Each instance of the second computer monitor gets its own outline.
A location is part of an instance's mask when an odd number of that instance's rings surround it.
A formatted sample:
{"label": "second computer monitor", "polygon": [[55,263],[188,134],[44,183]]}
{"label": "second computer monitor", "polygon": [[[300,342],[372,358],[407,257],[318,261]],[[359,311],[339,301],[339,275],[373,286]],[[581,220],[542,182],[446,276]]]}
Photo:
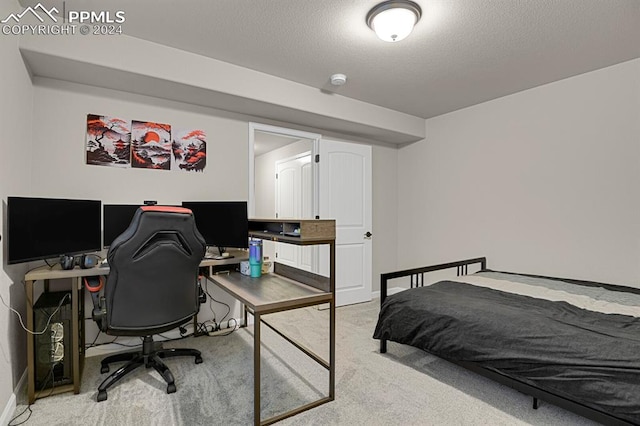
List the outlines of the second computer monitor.
{"label": "second computer monitor", "polygon": [[101,200],[90,200],[9,196],[7,200],[7,236],[8,244],[7,263],[12,264],[36,260],[53,258],[91,252],[100,250],[100,230]]}
{"label": "second computer monitor", "polygon": [[248,224],[247,201],[183,201],[182,206],[193,211],[197,228],[204,238],[207,245],[218,247],[220,254],[224,253],[226,248],[248,248]]}
{"label": "second computer monitor", "polygon": [[105,204],[103,207],[103,246],[106,247],[110,246],[115,239],[127,229],[130,224],[135,213],[140,206],[141,205],[117,204]]}

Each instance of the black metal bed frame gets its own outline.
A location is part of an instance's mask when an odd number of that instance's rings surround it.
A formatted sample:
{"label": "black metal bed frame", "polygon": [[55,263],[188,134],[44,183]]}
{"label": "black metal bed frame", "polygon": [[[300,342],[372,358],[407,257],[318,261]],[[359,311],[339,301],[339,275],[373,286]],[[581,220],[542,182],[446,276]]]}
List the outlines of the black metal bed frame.
{"label": "black metal bed frame", "polygon": [[[533,408],[538,409],[538,400],[543,400],[589,419],[608,425],[632,425],[635,424],[605,412],[585,405],[567,398],[563,397],[492,370],[487,369],[473,362],[449,360],[441,357],[441,358],[502,384],[508,386],[533,398]],[[486,270],[486,257],[465,260],[404,270],[381,274],[381,292],[380,305],[384,302],[388,295],[388,281],[397,278],[410,277],[411,288],[424,286],[424,274],[431,272],[455,268],[457,276],[467,275],[469,265],[480,264],[480,270]],[[380,353],[387,353],[387,339],[380,339]]]}

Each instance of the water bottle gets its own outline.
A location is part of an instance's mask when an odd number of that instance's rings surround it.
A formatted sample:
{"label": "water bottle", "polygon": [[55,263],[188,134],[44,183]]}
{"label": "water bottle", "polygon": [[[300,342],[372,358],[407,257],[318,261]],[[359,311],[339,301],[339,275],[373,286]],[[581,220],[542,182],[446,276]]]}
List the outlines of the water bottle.
{"label": "water bottle", "polygon": [[260,277],[262,268],[262,240],[257,240],[251,239],[249,243],[249,253],[250,275],[252,277]]}

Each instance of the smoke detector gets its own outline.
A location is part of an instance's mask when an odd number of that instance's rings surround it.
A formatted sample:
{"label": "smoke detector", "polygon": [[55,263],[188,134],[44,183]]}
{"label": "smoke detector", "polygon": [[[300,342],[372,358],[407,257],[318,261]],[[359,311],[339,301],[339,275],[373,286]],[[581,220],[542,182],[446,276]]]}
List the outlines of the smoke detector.
{"label": "smoke detector", "polygon": [[334,74],[330,77],[330,81],[332,85],[336,86],[340,86],[345,84],[347,80],[347,79],[346,75],[337,73],[339,74]]}

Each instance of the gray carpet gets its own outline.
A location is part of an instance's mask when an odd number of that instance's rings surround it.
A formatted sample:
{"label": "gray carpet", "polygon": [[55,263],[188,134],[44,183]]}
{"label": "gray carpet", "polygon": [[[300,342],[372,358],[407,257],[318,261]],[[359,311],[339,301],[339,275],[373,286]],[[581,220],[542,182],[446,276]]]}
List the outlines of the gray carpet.
{"label": "gray carpet", "polygon": [[[371,339],[378,311],[378,301],[337,309],[337,343],[336,400],[280,422],[284,425],[585,425],[594,423],[542,401],[539,410],[531,409],[531,398],[413,348],[391,343],[387,354],[378,353],[378,341]],[[95,403],[96,389],[104,376],[99,373],[99,357],[87,358],[80,394],[67,393],[37,400],[27,425],[247,425],[253,422],[252,381],[252,334],[250,329],[241,329],[228,336],[191,338],[166,344],[165,347],[193,347],[203,351],[204,363],[196,366],[190,358],[168,358],[167,364],[176,378],[177,393],[167,395],[165,383],[155,371],[140,369],[109,390],[107,402]],[[263,326],[262,417],[272,416],[327,394],[329,373],[270,330]],[[328,311],[309,308],[264,317],[326,358],[328,353]],[[20,413],[26,405],[19,405],[15,413]]]}

